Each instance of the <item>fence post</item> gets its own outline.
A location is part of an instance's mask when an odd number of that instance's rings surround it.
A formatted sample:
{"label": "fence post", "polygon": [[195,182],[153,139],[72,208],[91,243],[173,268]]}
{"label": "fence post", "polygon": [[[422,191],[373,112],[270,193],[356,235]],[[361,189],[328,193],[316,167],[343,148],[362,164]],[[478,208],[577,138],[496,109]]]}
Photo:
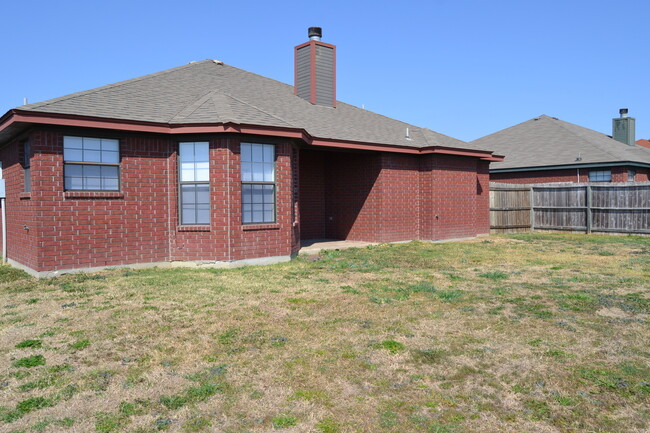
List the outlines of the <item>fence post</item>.
{"label": "fence post", "polygon": [[589,234],[592,232],[592,188],[589,184],[586,187],[586,233]]}
{"label": "fence post", "polygon": [[530,231],[533,232],[535,227],[534,228],[535,223],[534,210],[534,189],[532,185],[530,187],[530,195],[529,199],[530,205]]}

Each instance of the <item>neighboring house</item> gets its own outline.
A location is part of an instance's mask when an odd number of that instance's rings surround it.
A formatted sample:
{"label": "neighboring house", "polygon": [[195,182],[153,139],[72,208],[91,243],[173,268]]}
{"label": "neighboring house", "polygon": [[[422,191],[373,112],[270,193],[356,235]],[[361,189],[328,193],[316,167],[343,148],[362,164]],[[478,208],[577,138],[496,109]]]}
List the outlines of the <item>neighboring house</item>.
{"label": "neighboring house", "polygon": [[493,163],[490,168],[490,180],[496,182],[529,184],[555,182],[609,182],[648,181],[650,173],[650,150],[634,144],[634,119],[627,116],[627,110],[623,109],[619,118],[613,119],[613,135],[616,139],[601,133],[545,115],[533,119],[475,140],[471,144],[481,148],[488,148],[506,157],[504,161]]}
{"label": "neighboring house", "polygon": [[386,242],[416,239],[429,240],[470,237],[489,232],[488,176],[489,162],[503,159],[479,147],[335,100],[335,47],[320,41],[320,29],[311,28],[309,41],[295,48],[296,87],[290,86],[216,61],[208,60],[10,110],[0,120],[0,152],[7,188],[7,255],[9,262],[40,276],[76,270],[139,264],[162,265],[178,262],[223,263],[264,263],[289,259],[300,250],[301,240],[323,238]]}
{"label": "neighboring house", "polygon": [[650,148],[650,140],[644,139],[640,139],[636,141],[636,143],[639,147],[640,146],[647,148]]}

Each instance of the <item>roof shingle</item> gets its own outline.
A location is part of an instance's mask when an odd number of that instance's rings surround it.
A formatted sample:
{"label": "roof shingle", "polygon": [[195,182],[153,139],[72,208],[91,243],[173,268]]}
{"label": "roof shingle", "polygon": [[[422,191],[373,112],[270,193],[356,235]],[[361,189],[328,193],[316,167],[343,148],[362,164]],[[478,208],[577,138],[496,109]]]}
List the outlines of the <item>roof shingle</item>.
{"label": "roof shingle", "polygon": [[[205,124],[228,123],[302,129],[312,136],[325,139],[394,145],[418,148],[436,146],[478,150],[482,148],[442,134],[393,119],[338,101],[336,108],[314,105],[294,95],[292,86],[215,61],[205,60],[137,78],[37,103],[21,106],[20,110],[168,124]],[[410,128],[410,141],[406,137],[406,128]]]}
{"label": "roof shingle", "polygon": [[475,140],[470,143],[480,148],[488,148],[501,155],[505,155],[505,161],[491,164],[490,170],[518,168],[620,162],[629,162],[650,163],[650,149],[625,144],[613,139],[607,135],[567,122],[545,115],[538,117]]}

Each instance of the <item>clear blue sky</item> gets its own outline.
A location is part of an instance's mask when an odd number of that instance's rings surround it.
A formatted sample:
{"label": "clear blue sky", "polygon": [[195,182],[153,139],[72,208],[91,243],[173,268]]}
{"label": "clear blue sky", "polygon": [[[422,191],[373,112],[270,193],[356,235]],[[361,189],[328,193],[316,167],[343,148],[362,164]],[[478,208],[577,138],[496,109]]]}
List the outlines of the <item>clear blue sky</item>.
{"label": "clear blue sky", "polygon": [[337,95],[339,100],[468,141],[545,114],[611,135],[611,117],[617,117],[619,108],[626,107],[637,120],[637,138],[650,138],[650,4],[647,0],[609,1],[600,0],[492,1],[439,0],[419,1],[260,1],[38,0],[5,2],[2,7],[3,22],[0,31],[3,48],[0,87],[0,112],[22,105],[23,97],[35,102],[179,66],[191,61],[210,58],[293,85],[293,46],[306,41],[308,26],[323,27],[323,41],[337,45]]}

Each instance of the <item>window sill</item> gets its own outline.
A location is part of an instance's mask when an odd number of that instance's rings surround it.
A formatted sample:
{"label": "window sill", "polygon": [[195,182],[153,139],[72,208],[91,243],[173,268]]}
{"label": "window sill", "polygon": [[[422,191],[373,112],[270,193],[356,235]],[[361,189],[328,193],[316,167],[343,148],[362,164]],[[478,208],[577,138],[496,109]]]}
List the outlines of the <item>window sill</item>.
{"label": "window sill", "polygon": [[22,192],[24,193],[19,193],[19,200],[27,200],[31,199],[31,192]]}
{"label": "window sill", "polygon": [[108,199],[117,198],[124,198],[124,193],[117,191],[68,191],[64,192],[64,198],[84,198],[97,199],[104,198]]}
{"label": "window sill", "polygon": [[264,230],[276,230],[280,228],[280,224],[276,223],[272,223],[268,224],[250,224],[242,225],[241,227],[243,231]]}
{"label": "window sill", "polygon": [[182,232],[210,232],[212,228],[208,225],[183,225],[181,226],[177,226],[177,231]]}

